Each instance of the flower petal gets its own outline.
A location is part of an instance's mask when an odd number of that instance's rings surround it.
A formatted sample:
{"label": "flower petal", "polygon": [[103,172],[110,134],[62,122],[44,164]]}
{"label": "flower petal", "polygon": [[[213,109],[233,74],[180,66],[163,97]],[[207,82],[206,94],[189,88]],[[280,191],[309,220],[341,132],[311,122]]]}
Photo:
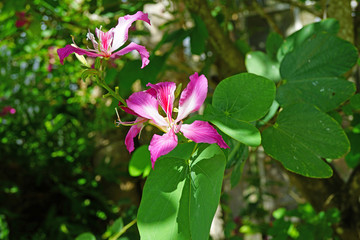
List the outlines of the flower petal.
{"label": "flower petal", "polygon": [[[129,130],[125,138],[125,143],[126,147],[130,154],[134,149],[134,139],[140,132],[143,126],[143,123],[138,123],[140,124],[133,125]],[[138,119],[135,121],[136,122]]]}
{"label": "flower petal", "polygon": [[149,21],[148,15],[140,11],[139,10],[136,14],[132,15],[127,15],[123,17],[119,17],[117,26],[114,29],[114,37],[112,46],[110,50],[112,52],[116,50],[120,47],[127,41],[128,37],[128,30],[133,22],[137,20],[141,20],[146,22],[150,25],[150,19]]}
{"label": "flower petal", "polygon": [[128,98],[126,102],[129,108],[133,111],[138,115],[144,118],[151,119],[156,125],[161,126],[166,126],[168,125],[165,119],[159,114],[158,109],[158,101],[150,94],[144,91],[140,92],[133,93],[129,98]]}
{"label": "flower petal", "polygon": [[203,121],[197,121],[199,120],[195,121],[191,124],[182,124],[180,131],[184,134],[185,137],[197,143],[207,143],[211,144],[216,143],[222,148],[229,148],[229,147],[225,142],[222,137],[216,130],[214,127],[207,122]]}
{"label": "flower petal", "polygon": [[173,82],[159,82],[161,83],[153,84],[149,83],[145,86],[149,86],[156,91],[156,97],[160,105],[164,111],[167,115],[169,122],[172,122],[172,115],[174,100],[175,98],[174,93],[176,89],[176,84]]}
{"label": "flower petal", "polygon": [[154,134],[149,146],[149,149],[151,157],[152,168],[154,168],[155,163],[158,157],[168,154],[171,151],[177,146],[178,140],[176,135],[171,129],[170,131],[161,136],[159,135]]}
{"label": "flower petal", "polygon": [[143,68],[147,65],[149,64],[149,53],[144,46],[131,42],[129,45],[114,53],[112,53],[110,57],[112,58],[116,58],[120,56],[128,53],[134,50],[138,51],[142,60],[142,64],[141,68]]}
{"label": "flower petal", "polygon": [[92,57],[97,57],[102,56],[102,55],[79,48],[69,45],[67,45],[63,48],[61,48],[57,50],[58,55],[60,59],[60,63],[63,64],[65,58],[71,54],[72,53],[76,53],[80,55],[86,55]]}
{"label": "flower petal", "polygon": [[190,81],[185,89],[182,91],[181,96],[179,102],[179,106],[178,115],[176,121],[176,122],[181,120],[185,118],[191,113],[199,110],[206,98],[208,89],[208,82],[205,76],[204,75],[198,76],[197,72],[194,73],[194,74],[190,76]]}

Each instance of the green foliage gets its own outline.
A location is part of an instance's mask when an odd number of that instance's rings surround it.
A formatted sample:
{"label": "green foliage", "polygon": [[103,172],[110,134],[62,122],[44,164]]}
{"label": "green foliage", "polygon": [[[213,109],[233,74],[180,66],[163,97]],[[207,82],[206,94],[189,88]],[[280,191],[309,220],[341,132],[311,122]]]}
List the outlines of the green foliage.
{"label": "green foliage", "polygon": [[75,240],[96,240],[96,238],[93,234],[89,233],[84,233],[80,234],[77,238],[76,236]]}
{"label": "green foliage", "polygon": [[226,161],[221,149],[216,145],[201,144],[197,150],[193,152],[194,146],[193,142],[186,144],[181,144],[169,154],[157,160],[155,166],[155,170],[150,173],[145,185],[138,215],[138,223],[141,239],[207,239],[209,234],[210,226],[211,222],[219,201],[223,175]]}
{"label": "green foliage", "polygon": [[251,146],[258,146],[261,142],[261,138],[258,129],[249,122],[257,120],[265,115],[269,109],[274,99],[275,91],[275,86],[273,82],[265,78],[253,74],[245,73],[235,75],[224,80],[218,85],[214,92],[212,103],[213,104],[208,106],[204,116],[207,118],[223,132],[236,140]]}
{"label": "green foliage", "polygon": [[151,168],[150,153],[148,149],[148,145],[142,145],[134,151],[134,152],[129,163],[129,172],[130,176],[136,177],[141,175],[146,178],[149,174],[151,170]]}
{"label": "green foliage", "polygon": [[281,62],[280,71],[282,78],[286,80],[285,84],[279,87],[277,94],[277,99],[282,106],[286,106],[294,103],[303,102],[313,104],[326,112],[335,109],[342,103],[353,95],[355,91],[355,87],[353,83],[346,81],[341,76],[355,64],[358,56],[357,51],[353,45],[329,33],[319,33],[304,42],[304,43],[295,48],[293,52],[288,53]]}
{"label": "green foliage", "polygon": [[283,208],[280,208],[273,212],[273,216],[275,220],[272,225],[267,231],[269,235],[279,240],[284,239],[284,240],[291,239],[307,239],[311,240],[322,239],[330,239],[334,236],[334,232],[332,226],[340,221],[340,211],[336,209],[331,209],[324,212],[322,211],[317,214],[310,204],[302,204],[304,205],[299,205],[297,209],[291,210],[287,210]]}
{"label": "green foliage", "polygon": [[3,240],[8,240],[9,235],[9,231],[7,223],[5,219],[4,215],[0,215],[0,239]]}
{"label": "green foliage", "polygon": [[330,177],[332,174],[332,169],[320,158],[330,158],[332,159],[340,157],[349,151],[349,142],[344,132],[339,124],[333,119],[313,106],[306,104],[295,104],[287,107],[280,113],[274,126],[268,128],[262,133],[263,139],[262,143],[265,150],[268,154],[281,162],[287,169],[305,176],[312,177]]}

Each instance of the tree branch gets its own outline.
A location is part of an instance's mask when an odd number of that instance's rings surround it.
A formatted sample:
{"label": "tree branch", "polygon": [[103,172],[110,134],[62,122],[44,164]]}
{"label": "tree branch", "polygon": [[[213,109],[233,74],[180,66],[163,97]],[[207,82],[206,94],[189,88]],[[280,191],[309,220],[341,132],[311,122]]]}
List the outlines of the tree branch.
{"label": "tree branch", "polygon": [[209,33],[209,42],[212,48],[216,54],[219,58],[221,64],[219,67],[219,72],[221,79],[235,74],[237,73],[246,71],[244,60],[244,57],[231,41],[229,37],[225,33],[220,26],[215,18],[211,14],[207,1],[201,0],[186,0],[185,2],[187,7],[189,11],[194,13],[201,17],[204,22]]}

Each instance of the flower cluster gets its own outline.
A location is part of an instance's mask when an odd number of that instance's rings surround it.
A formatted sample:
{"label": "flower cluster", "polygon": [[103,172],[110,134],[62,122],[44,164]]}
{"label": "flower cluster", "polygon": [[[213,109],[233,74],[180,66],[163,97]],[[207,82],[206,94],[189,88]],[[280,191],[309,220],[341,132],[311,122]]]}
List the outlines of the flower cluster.
{"label": "flower cluster", "polygon": [[[176,134],[181,133],[187,138],[197,143],[207,143],[211,144],[216,143],[222,148],[229,148],[215,128],[205,121],[195,121],[190,124],[183,124],[183,120],[191,113],[198,111],[206,98],[208,89],[208,82],[205,76],[196,73],[190,76],[190,82],[180,95],[179,105],[176,118],[174,118],[174,106],[176,84],[173,82],[162,82],[155,84],[147,84],[150,88],[149,90],[133,93],[126,101],[128,107],[122,107],[123,111],[138,116],[134,122],[123,122],[119,120],[118,123],[123,125],[134,124],[130,129],[125,139],[125,144],[129,152],[134,151],[134,143],[133,139],[139,134],[145,123],[150,123],[165,132],[162,136],[154,134],[149,146],[152,166],[153,168],[157,159],[173,150],[178,145],[178,139]],[[159,105],[167,116],[162,116],[158,110]]]}

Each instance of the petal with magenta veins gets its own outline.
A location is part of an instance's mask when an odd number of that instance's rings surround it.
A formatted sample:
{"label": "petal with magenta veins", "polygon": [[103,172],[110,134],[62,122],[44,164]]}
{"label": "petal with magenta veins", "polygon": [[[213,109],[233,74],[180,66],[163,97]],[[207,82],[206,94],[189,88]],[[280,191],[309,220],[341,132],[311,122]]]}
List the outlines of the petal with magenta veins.
{"label": "petal with magenta veins", "polygon": [[144,46],[136,44],[137,43],[131,42],[129,45],[116,52],[112,53],[110,57],[112,58],[116,58],[128,53],[134,50],[138,51],[142,60],[142,64],[141,68],[143,68],[147,65],[149,64],[149,53]]}
{"label": "petal with magenta veins", "polygon": [[114,37],[112,46],[110,50],[112,52],[116,50],[120,47],[127,41],[128,37],[128,31],[132,23],[137,20],[141,20],[147,22],[149,25],[150,23],[147,12],[146,14],[140,11],[139,11],[135,14],[131,15],[127,15],[123,17],[119,17],[117,26],[114,29]]}
{"label": "petal with magenta veins", "polygon": [[159,114],[158,109],[158,101],[150,94],[144,91],[140,92],[133,93],[126,101],[128,108],[129,108],[133,111],[139,116],[149,119],[153,120],[154,123],[159,126],[167,126],[168,124],[164,118],[164,117]]}
{"label": "petal with magenta veins", "polygon": [[178,115],[176,121],[177,122],[185,118],[191,113],[199,110],[206,98],[208,89],[208,82],[205,76],[203,75],[198,76],[197,72],[194,73],[194,74],[190,76],[190,81],[185,89],[182,91],[179,102],[179,106]]}
{"label": "petal with magenta veins", "polygon": [[211,144],[215,143],[219,145],[222,148],[229,148],[229,147],[225,142],[222,137],[216,130],[214,127],[207,122],[203,121],[197,121],[199,120],[195,121],[191,124],[182,124],[180,131],[184,134],[185,137],[197,143],[207,143]]}
{"label": "petal with magenta veins", "polygon": [[176,84],[173,82],[159,82],[161,83],[153,84],[149,83],[145,86],[149,86],[156,91],[156,97],[160,105],[164,111],[167,115],[169,122],[173,121],[172,120],[172,115],[174,100],[175,98],[174,93],[176,89]]}
{"label": "petal with magenta veins", "polygon": [[134,139],[140,132],[143,126],[143,123],[138,123],[140,124],[133,125],[129,130],[125,138],[125,143],[126,147],[130,154],[134,149]]}
{"label": "petal with magenta veins", "polygon": [[57,49],[57,52],[60,59],[60,63],[63,64],[65,58],[71,54],[72,53],[76,53],[80,55],[86,55],[90,57],[98,57],[103,55],[96,53],[92,52],[79,48],[69,45],[67,45],[63,48]]}
{"label": "petal with magenta veins", "polygon": [[170,131],[162,135],[162,136],[154,134],[149,146],[149,151],[150,151],[152,167],[154,170],[154,167],[155,163],[158,158],[159,157],[167,154],[173,150],[177,145],[178,141],[176,134],[171,130]]}

